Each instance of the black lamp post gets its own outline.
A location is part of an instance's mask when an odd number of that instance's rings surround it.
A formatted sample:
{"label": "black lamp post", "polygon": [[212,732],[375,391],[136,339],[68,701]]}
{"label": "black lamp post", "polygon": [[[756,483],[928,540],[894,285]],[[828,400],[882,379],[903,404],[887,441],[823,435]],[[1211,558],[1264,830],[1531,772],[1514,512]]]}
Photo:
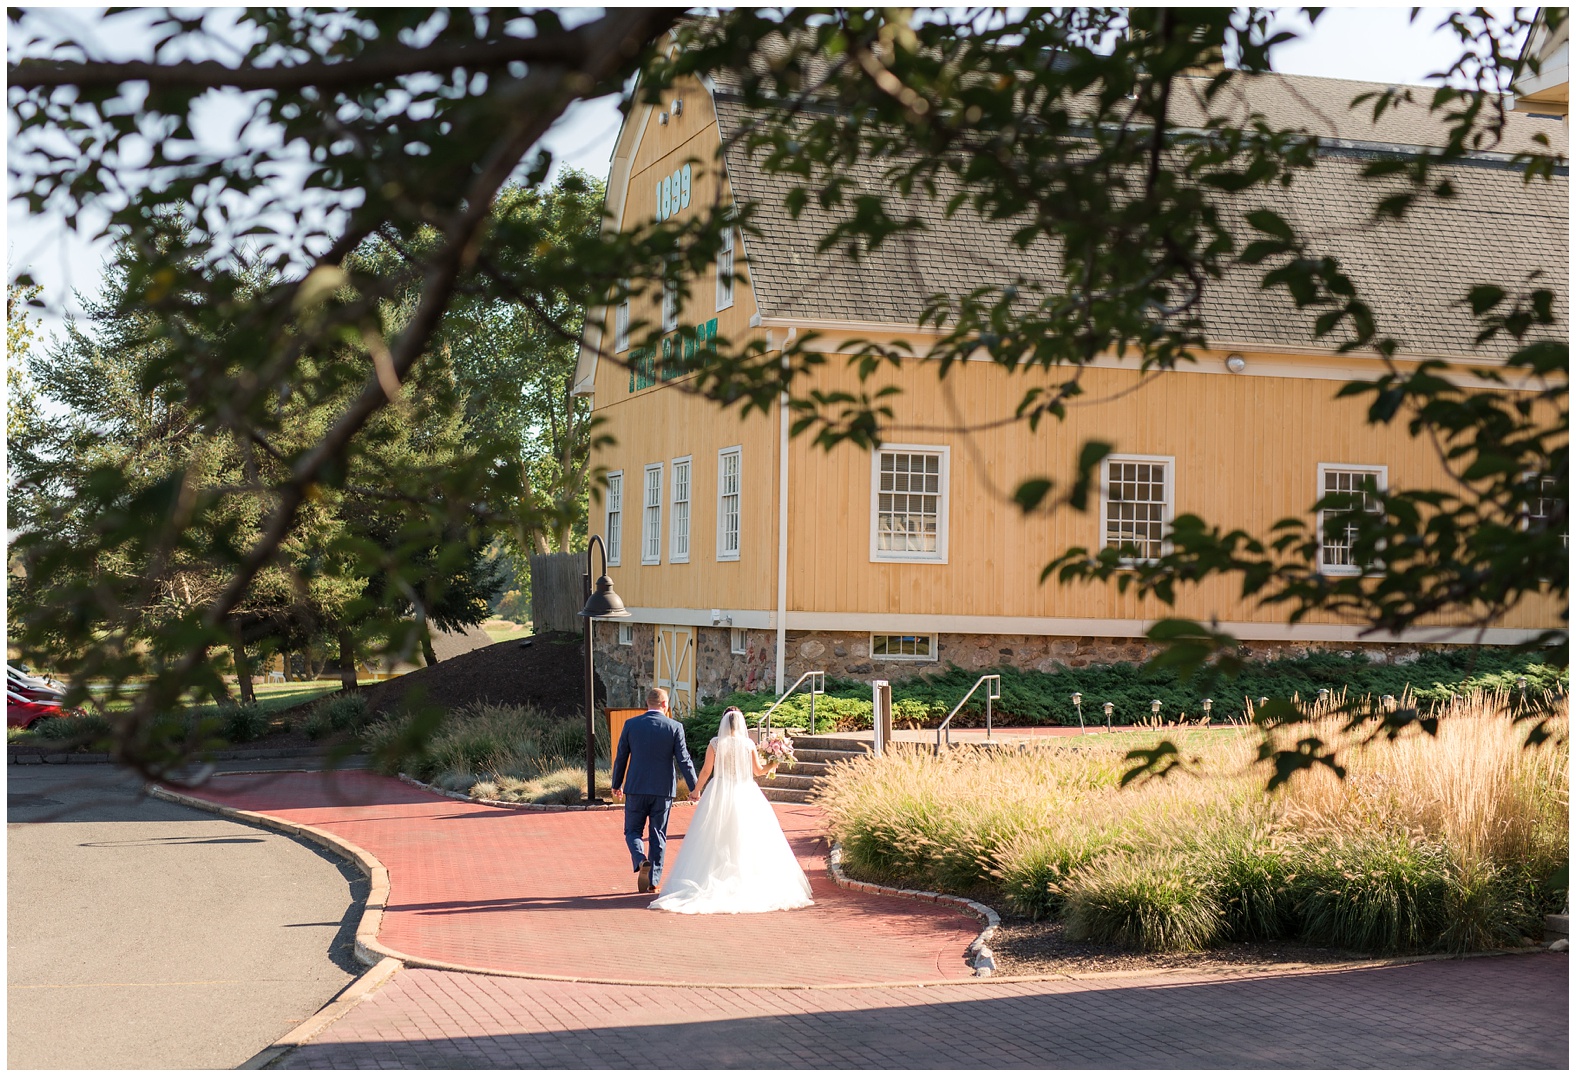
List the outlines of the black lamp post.
{"label": "black lamp post", "polygon": [[[582,577],[587,601],[578,616],[587,618],[585,638],[586,713],[586,751],[587,783],[586,804],[601,803],[596,795],[595,761],[598,755],[594,719],[594,624],[596,618],[618,618],[630,616],[622,601],[613,589],[613,582],[606,572],[606,548],[600,536],[591,535],[588,542],[586,571]],[[592,585],[592,545],[602,547],[602,574],[596,578],[594,591]]]}

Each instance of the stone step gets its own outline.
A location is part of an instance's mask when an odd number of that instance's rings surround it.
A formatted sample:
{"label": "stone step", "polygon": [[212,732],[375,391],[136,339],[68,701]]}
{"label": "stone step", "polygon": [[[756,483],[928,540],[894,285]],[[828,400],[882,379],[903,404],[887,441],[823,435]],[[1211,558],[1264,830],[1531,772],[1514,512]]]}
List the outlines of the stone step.
{"label": "stone step", "polygon": [[795,756],[799,763],[832,764],[849,761],[861,758],[868,753],[853,751],[841,751],[825,749],[806,748],[802,747],[796,741],[795,748]]}
{"label": "stone step", "polygon": [[784,773],[781,770],[775,778],[764,777],[757,779],[759,785],[764,789],[801,789],[806,790],[814,788],[818,782],[818,778],[811,776],[804,776]]}
{"label": "stone step", "polygon": [[801,747],[809,750],[834,752],[842,754],[861,754],[868,753],[870,749],[869,745],[860,741],[836,737],[806,735],[792,736],[796,754]]}
{"label": "stone step", "polygon": [[780,788],[764,788],[763,791],[768,802],[778,803],[807,804],[812,802],[812,793],[807,790]]}
{"label": "stone step", "polygon": [[824,762],[808,761],[802,759],[791,765],[785,764],[779,767],[778,774],[820,777],[827,775],[832,770],[832,764]]}

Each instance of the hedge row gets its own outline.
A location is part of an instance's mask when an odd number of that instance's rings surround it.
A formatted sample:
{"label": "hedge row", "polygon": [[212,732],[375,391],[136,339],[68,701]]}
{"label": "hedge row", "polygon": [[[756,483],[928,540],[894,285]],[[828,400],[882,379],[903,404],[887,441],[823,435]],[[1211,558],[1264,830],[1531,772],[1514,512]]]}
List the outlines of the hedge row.
{"label": "hedge row", "polygon": [[[954,666],[893,685],[894,719],[899,725],[937,725],[985,671],[1002,676],[1002,698],[993,704],[993,721],[1012,726],[1077,725],[1078,718],[1070,696],[1082,692],[1084,720],[1091,724],[1103,724],[1102,703],[1112,702],[1115,724],[1143,722],[1151,715],[1151,700],[1160,699],[1164,720],[1198,719],[1206,694],[1213,697],[1212,717],[1219,722],[1242,719],[1246,701],[1262,697],[1315,699],[1320,688],[1346,692],[1348,698],[1400,696],[1409,691],[1425,708],[1448,700],[1453,694],[1476,690],[1516,692],[1518,679],[1526,677],[1528,699],[1568,692],[1568,670],[1541,662],[1531,654],[1465,648],[1421,654],[1415,661],[1392,664],[1373,662],[1360,653],[1345,658],[1334,652],[1316,652],[1304,657],[1252,662],[1234,679],[1203,688],[1198,678],[1182,679],[1173,670],[1122,663],[1042,673],[1005,667],[987,671],[965,670]],[[816,732],[871,727],[872,706],[868,682],[827,679],[827,693],[816,700]],[[684,722],[690,745],[703,749],[717,730],[724,707],[739,706],[753,723],[776,698],[772,693],[738,693],[703,704]],[[803,693],[784,702],[772,716],[774,726],[808,730],[810,697]],[[982,726],[984,718],[983,696],[977,694],[953,721],[956,726]]]}

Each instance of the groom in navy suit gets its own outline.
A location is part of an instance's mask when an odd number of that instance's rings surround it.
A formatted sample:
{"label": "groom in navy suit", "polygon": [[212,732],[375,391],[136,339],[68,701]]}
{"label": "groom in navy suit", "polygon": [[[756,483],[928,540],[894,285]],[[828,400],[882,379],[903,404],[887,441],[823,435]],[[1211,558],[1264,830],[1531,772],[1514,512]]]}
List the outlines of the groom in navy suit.
{"label": "groom in navy suit", "polygon": [[[683,727],[668,714],[668,695],[662,688],[653,688],[646,696],[647,711],[626,721],[621,730],[611,780],[613,795],[625,801],[625,839],[632,856],[639,892],[655,891],[661,881],[669,816],[676,792],[675,763],[691,792],[688,799],[695,800],[696,770],[687,749]],[[649,828],[649,856],[642,840],[642,830]]]}

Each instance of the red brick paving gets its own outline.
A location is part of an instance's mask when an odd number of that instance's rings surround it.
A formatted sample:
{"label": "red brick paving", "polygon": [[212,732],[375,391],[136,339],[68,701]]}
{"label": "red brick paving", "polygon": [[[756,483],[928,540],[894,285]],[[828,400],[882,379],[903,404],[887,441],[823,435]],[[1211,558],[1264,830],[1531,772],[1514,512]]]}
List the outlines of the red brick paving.
{"label": "red brick paving", "polygon": [[1569,1062],[1568,963],[1563,955],[1543,953],[1348,971],[1207,982],[1157,976],[1033,983],[980,981],[931,987],[821,991],[628,987],[515,980],[409,968],[275,1068],[1051,1068],[1566,1068]]}
{"label": "red brick paving", "polygon": [[[740,985],[840,985],[969,979],[963,952],[981,928],[976,920],[946,908],[913,900],[854,893],[836,887],[826,873],[822,813],[810,806],[776,805],[778,816],[811,882],[816,905],[791,912],[730,916],[686,916],[650,911],[649,898],[635,894],[619,812],[526,812],[475,805],[435,796],[392,779],[361,771],[330,774],[218,775],[198,793],[205,799],[323,829],[370,852],[390,871],[391,894],[378,939],[393,950],[419,958],[476,968],[580,979]],[[675,805],[668,854],[671,865],[694,807]]]}

